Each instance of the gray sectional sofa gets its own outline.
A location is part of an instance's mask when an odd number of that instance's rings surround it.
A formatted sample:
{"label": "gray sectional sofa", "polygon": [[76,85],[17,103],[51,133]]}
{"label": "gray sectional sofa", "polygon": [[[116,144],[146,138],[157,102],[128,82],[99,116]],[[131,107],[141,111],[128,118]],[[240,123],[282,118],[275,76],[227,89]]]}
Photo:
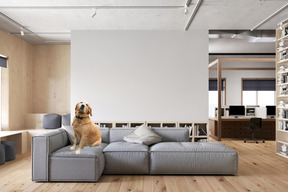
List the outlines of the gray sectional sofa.
{"label": "gray sectional sofa", "polygon": [[185,128],[152,128],[153,131],[162,137],[162,141],[150,146],[139,144],[124,142],[123,137],[135,130],[132,128],[100,128],[102,135],[102,145],[95,147],[91,147],[85,146],[79,155],[75,155],[75,151],[70,151],[71,144],[69,140],[67,132],[63,127],[45,134],[33,137],[32,142],[32,181],[85,181],[93,182],[98,181],[102,174],[171,174],[232,175],[236,175],[238,171],[238,153],[222,144],[218,143],[193,143],[189,142],[189,131]]}

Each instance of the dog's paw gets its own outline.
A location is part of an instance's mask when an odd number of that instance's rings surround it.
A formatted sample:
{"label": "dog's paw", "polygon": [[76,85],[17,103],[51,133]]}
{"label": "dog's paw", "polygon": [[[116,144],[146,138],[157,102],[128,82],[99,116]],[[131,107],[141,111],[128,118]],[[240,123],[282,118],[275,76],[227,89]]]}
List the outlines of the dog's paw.
{"label": "dog's paw", "polygon": [[70,150],[75,150],[75,146],[71,146],[73,147],[70,147]]}
{"label": "dog's paw", "polygon": [[79,149],[75,151],[75,154],[78,154],[76,155],[80,154],[81,151]]}

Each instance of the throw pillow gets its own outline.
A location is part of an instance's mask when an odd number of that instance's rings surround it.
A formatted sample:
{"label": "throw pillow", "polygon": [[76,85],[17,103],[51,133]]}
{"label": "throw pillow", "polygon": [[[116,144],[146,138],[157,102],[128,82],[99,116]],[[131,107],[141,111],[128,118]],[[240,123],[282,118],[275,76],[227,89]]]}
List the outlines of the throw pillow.
{"label": "throw pillow", "polygon": [[[70,143],[73,145],[74,141],[75,135],[74,131],[73,126],[62,125],[62,129],[63,127],[66,131],[67,132]],[[80,140],[79,141],[78,139],[77,144],[79,144]]]}
{"label": "throw pillow", "polygon": [[149,145],[160,142],[161,141],[161,137],[151,130],[151,128],[150,128],[143,124],[143,125],[140,126],[131,133],[128,135],[124,137],[124,140],[128,142],[137,143],[142,144]]}

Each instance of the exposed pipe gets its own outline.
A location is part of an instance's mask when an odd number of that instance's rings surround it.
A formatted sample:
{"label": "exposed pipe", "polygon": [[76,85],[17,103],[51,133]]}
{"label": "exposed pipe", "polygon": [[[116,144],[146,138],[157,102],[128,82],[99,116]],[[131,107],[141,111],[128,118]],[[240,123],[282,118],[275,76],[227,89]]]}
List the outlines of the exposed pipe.
{"label": "exposed pipe", "polygon": [[197,12],[198,11],[201,4],[203,0],[198,0],[198,2],[197,2],[195,7],[189,19],[187,24],[186,25],[185,30],[186,32],[189,28]]}
{"label": "exposed pipe", "polygon": [[100,9],[168,9],[183,8],[183,5],[179,6],[178,5],[164,6],[159,5],[153,6],[102,6],[92,5],[74,6],[49,6],[45,5],[47,6],[0,6],[0,9],[89,9],[93,8]]}
{"label": "exposed pipe", "polygon": [[276,15],[288,7],[288,3],[286,4],[271,15],[265,19],[261,22],[251,29],[251,31],[255,30],[256,29],[262,25]]}

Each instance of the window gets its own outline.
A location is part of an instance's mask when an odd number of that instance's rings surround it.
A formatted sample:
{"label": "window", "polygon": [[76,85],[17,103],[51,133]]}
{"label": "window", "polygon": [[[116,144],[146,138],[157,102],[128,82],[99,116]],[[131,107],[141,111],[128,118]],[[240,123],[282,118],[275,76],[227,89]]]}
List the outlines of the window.
{"label": "window", "polygon": [[[215,117],[215,108],[219,107],[218,106],[218,80],[216,79],[209,79],[209,117]],[[225,90],[226,84],[226,79],[222,79],[221,86],[221,101],[222,105],[226,105],[226,88]]]}
{"label": "window", "polygon": [[1,78],[2,80],[1,73],[1,67],[7,68],[7,57],[0,55],[0,130],[1,132],[1,127],[2,121],[1,116],[2,118],[2,108],[1,104],[2,98],[1,99],[2,94],[1,87],[2,87]]}
{"label": "window", "polygon": [[276,95],[275,86],[275,79],[242,79],[242,84],[243,88],[242,93],[242,104],[245,105],[258,105],[262,106],[271,105],[275,105],[275,93]]}

